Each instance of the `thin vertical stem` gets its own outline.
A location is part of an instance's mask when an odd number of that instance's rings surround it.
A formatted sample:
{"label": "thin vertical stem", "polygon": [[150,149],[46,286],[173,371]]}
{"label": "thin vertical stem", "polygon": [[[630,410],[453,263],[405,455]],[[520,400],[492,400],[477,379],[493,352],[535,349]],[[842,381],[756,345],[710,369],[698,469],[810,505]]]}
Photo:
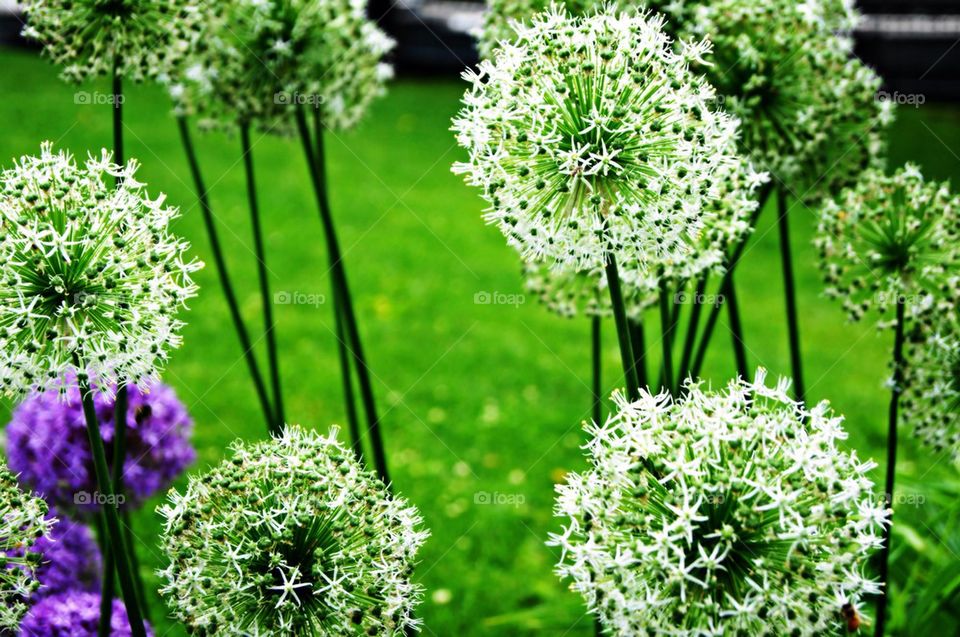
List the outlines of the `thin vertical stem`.
{"label": "thin vertical stem", "polygon": [[339,304],[335,300],[334,307],[336,330],[336,338],[338,342],[338,354],[343,384],[344,400],[349,431],[351,438],[351,445],[357,460],[362,462],[363,456],[362,438],[357,415],[349,357],[349,352],[346,345],[342,314],[339,309]]}
{"label": "thin vertical stem", "polygon": [[[146,634],[141,609],[137,600],[131,563],[120,523],[118,509],[119,501],[113,489],[113,485],[93,400],[93,396],[88,380],[81,376],[78,381],[91,449],[97,488],[105,504],[102,508],[110,551],[116,561],[118,578],[125,602],[131,630],[133,637],[145,637]],[[74,363],[79,375],[84,368],[75,353]]]}
{"label": "thin vertical stem", "polygon": [[727,304],[730,321],[732,343],[738,375],[746,381],[750,381],[750,372],[748,364],[743,330],[740,315],[738,301],[733,278],[729,277],[727,281],[727,286],[722,292],[723,302]]}
{"label": "thin vertical stem", "polygon": [[135,578],[134,577],[135,590],[138,600],[144,613],[145,619],[149,622],[149,603],[147,599],[146,592],[142,577],[140,574],[140,564],[136,549],[135,536],[133,532],[132,521],[130,514],[128,510],[121,510],[121,520],[123,527],[125,540],[130,550],[131,563]]}
{"label": "thin vertical stem", "polygon": [[272,388],[273,403],[275,410],[274,425],[278,430],[284,428],[286,420],[283,401],[276,340],[276,325],[273,314],[273,298],[270,293],[268,273],[261,224],[249,130],[249,124],[245,122],[240,124],[240,133],[246,180],[248,201],[251,217],[263,315],[268,357],[268,364]]}
{"label": "thin vertical stem", "polygon": [[238,304],[223,254],[209,201],[208,192],[204,184],[190,135],[189,127],[185,118],[178,115],[177,120],[182,143],[186,154],[195,186],[206,230],[211,246],[221,287],[225,296],[232,321],[241,345],[268,430],[273,434],[279,433],[275,426],[274,410],[271,406],[248,333],[241,317]]}
{"label": "thin vertical stem", "polygon": [[591,351],[592,373],[592,392],[593,396],[592,413],[593,421],[598,424],[601,422],[602,414],[602,350],[601,327],[601,320],[600,316],[593,316],[591,319]]}
{"label": "thin vertical stem", "polygon": [[[113,157],[113,162],[118,165],[123,166],[125,161],[124,154],[122,116],[123,110],[122,106],[124,99],[122,88],[122,81],[118,71],[119,62],[115,59],[112,75],[112,98],[113,144],[114,148]],[[117,180],[119,185],[120,178],[118,176]]]}
{"label": "thin vertical stem", "polygon": [[647,387],[649,383],[646,360],[646,342],[644,325],[641,317],[634,319],[628,319],[628,323],[630,331],[631,345],[634,353],[635,367],[639,388]]}
{"label": "thin vertical stem", "polygon": [[779,238],[786,307],[789,342],[794,392],[796,399],[801,402],[805,402],[805,387],[803,378],[802,361],[793,263],[789,230],[788,210],[786,194],[780,187],[777,192]]}
{"label": "thin vertical stem", "polygon": [[624,370],[627,394],[630,400],[635,400],[639,398],[639,381],[637,376],[636,361],[631,341],[630,330],[624,303],[618,269],[615,256],[612,252],[607,251],[605,257],[605,269],[617,333],[622,363]]}
{"label": "thin vertical stem", "polygon": [[665,389],[672,395],[674,391],[672,384],[673,373],[672,356],[672,337],[671,333],[673,327],[671,318],[670,297],[667,283],[662,281],[660,287],[659,301],[661,326],[662,362],[661,389]]}
{"label": "thin vertical stem", "polygon": [[356,367],[361,397],[366,414],[375,471],[382,481],[389,484],[389,474],[368,366],[360,338],[339,245],[330,209],[326,184],[325,158],[322,126],[316,130],[317,153],[314,154],[308,123],[302,108],[297,108],[296,120],[315,193],[319,213],[323,227],[333,279],[334,297],[343,314],[345,332],[348,338],[350,352]]}
{"label": "thin vertical stem", "polygon": [[[900,397],[902,392],[905,367],[904,350],[905,315],[905,298],[898,296],[896,308],[896,321],[893,354],[893,375],[888,417],[887,461],[884,497],[887,505],[892,511],[895,482],[897,451],[898,416]],[[885,626],[887,601],[889,593],[889,562],[892,522],[884,530],[880,561],[880,581],[882,588],[877,607],[875,637],[883,637]]]}
{"label": "thin vertical stem", "polygon": [[695,289],[690,316],[688,322],[676,383],[678,389],[682,387],[690,368],[691,361],[700,319],[702,312],[702,303],[705,293],[708,275],[704,274],[698,278]]}

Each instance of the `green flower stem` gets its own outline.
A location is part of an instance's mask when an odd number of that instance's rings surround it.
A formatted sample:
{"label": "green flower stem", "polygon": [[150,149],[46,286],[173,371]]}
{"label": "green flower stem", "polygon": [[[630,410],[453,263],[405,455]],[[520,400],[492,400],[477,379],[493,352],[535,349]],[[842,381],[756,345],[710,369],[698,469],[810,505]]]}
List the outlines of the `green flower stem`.
{"label": "green flower stem", "polygon": [[631,400],[639,399],[639,381],[637,375],[636,361],[630,335],[630,330],[625,308],[617,264],[615,255],[608,250],[605,255],[605,269],[617,333],[626,385],[627,395]]}
{"label": "green flower stem", "polygon": [[662,358],[661,389],[665,388],[669,393],[674,394],[672,383],[673,374],[672,353],[672,338],[673,324],[671,316],[670,299],[670,293],[666,282],[661,282],[660,288],[659,301],[661,329]]}
{"label": "green flower stem", "polygon": [[273,403],[275,410],[274,425],[276,429],[282,428],[286,421],[284,410],[276,340],[276,325],[273,314],[273,298],[270,293],[268,273],[261,224],[249,130],[249,124],[245,122],[239,126],[246,179],[248,201],[251,217],[262,307],[270,377],[272,388]]}
{"label": "green flower stem", "polygon": [[337,303],[334,303],[334,310],[336,329],[336,338],[338,342],[338,355],[343,383],[344,400],[348,426],[351,438],[351,447],[358,461],[363,461],[363,453],[362,438],[356,408],[350,364],[349,353],[346,344],[346,336],[344,332],[343,318]]}
{"label": "green flower stem", "polygon": [[272,433],[278,433],[275,424],[274,411],[270,404],[263,379],[253,351],[250,339],[240,314],[238,303],[229,276],[209,202],[209,196],[204,184],[186,120],[183,116],[178,116],[177,120],[182,143],[186,154],[195,186],[206,230],[213,252],[220,283],[241,345],[268,430]]}
{"label": "green flower stem", "polygon": [[638,382],[640,387],[647,387],[649,383],[646,361],[646,341],[643,320],[639,319],[628,319],[628,323],[630,331],[631,345],[634,353],[635,361],[635,368]]}
{"label": "green flower stem", "polygon": [[[118,165],[123,166],[124,162],[123,132],[122,115],[123,111],[122,106],[123,99],[122,82],[121,76],[117,73],[118,62],[115,60],[112,76],[112,96],[113,106],[112,110],[113,114],[113,137],[114,153],[113,162]],[[117,178],[118,183],[121,178]]]}
{"label": "green flower stem", "polygon": [[677,388],[682,387],[684,381],[689,371],[699,323],[702,312],[702,306],[701,301],[704,297],[707,283],[707,275],[703,274],[697,280],[689,319],[677,376]]}
{"label": "green flower stem", "polygon": [[751,377],[748,362],[738,301],[733,278],[729,277],[727,281],[727,286],[722,292],[725,302],[728,306],[732,343],[738,374],[744,381],[749,381]]}
{"label": "green flower stem", "polygon": [[602,416],[602,356],[601,319],[598,315],[591,318],[591,337],[592,389],[593,398],[592,409],[592,417],[594,422],[600,424]]}
{"label": "green flower stem", "polygon": [[[136,596],[132,565],[120,522],[117,495],[114,491],[93,399],[93,395],[88,380],[81,378],[78,383],[82,399],[83,408],[93,459],[97,489],[106,502],[102,508],[107,534],[109,552],[116,561],[116,569],[126,606],[133,637],[146,637],[142,612]],[[78,371],[85,369],[80,363],[79,357],[75,354],[74,364]]]}
{"label": "green flower stem", "polygon": [[[689,376],[695,378],[699,376],[715,327],[724,304],[716,301],[710,312],[694,356],[694,362],[690,369]],[[735,246],[727,260],[727,267],[719,287],[722,295],[723,290],[727,289],[747,244],[750,234],[746,234]],[[772,184],[766,183],[758,199],[758,206],[752,213],[749,224],[750,228],[755,228],[760,215],[766,204],[772,192]]]}
{"label": "green flower stem", "polygon": [[135,590],[146,620],[149,621],[149,607],[147,599],[146,591],[141,573],[139,559],[136,548],[135,536],[133,532],[132,519],[128,510],[122,509],[120,513],[124,532],[125,540],[130,548],[130,554],[131,562],[135,578],[134,580]]}
{"label": "green flower stem", "polygon": [[777,188],[777,194],[779,235],[788,329],[794,392],[796,399],[801,402],[805,402],[805,387],[803,377],[801,350],[793,264],[789,231],[787,196],[782,188]]}
{"label": "green flower stem", "polygon": [[[905,367],[904,349],[905,331],[905,300],[901,295],[896,301],[896,322],[893,352],[893,372],[891,396],[889,407],[886,475],[884,495],[887,505],[892,511],[894,494],[897,451],[898,417],[900,399],[902,392]],[[880,637],[884,635],[889,584],[889,563],[892,523],[886,526],[883,532],[883,544],[880,556],[880,582],[882,589],[877,606],[875,636]]]}
{"label": "green flower stem", "polygon": [[356,367],[361,397],[366,414],[374,467],[383,483],[389,484],[389,474],[368,366],[360,338],[341,253],[329,204],[327,189],[322,125],[316,129],[317,154],[314,152],[306,116],[301,106],[296,111],[296,120],[316,197],[327,246],[333,282],[334,299],[343,314],[345,332],[351,355]]}

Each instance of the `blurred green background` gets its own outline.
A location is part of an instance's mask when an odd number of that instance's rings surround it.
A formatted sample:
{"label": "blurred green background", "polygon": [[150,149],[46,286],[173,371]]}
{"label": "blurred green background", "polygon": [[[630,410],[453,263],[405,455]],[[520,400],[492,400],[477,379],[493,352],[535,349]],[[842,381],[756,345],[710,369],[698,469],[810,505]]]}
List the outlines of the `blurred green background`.
{"label": "blurred green background", "polygon": [[[463,88],[458,81],[398,81],[355,131],[327,136],[332,202],[372,368],[396,490],[418,505],[432,534],[415,577],[427,589],[421,610],[426,635],[593,635],[581,601],[551,573],[557,556],[543,542],[560,524],[552,516],[553,487],[566,471],[583,469],[581,421],[590,414],[589,322],[557,318],[529,298],[517,305],[477,304],[477,294],[522,294],[518,257],[481,218],[482,202],[449,168],[462,154],[448,130]],[[233,438],[264,438],[265,431],[220,289],[176,129],[164,93],[149,86],[129,89],[125,103],[126,153],[144,164],[138,177],[184,212],[176,227],[208,265],[197,277],[203,291],[186,315],[185,341],[163,376],[188,406],[196,422],[197,472],[220,460]],[[322,235],[298,140],[253,135],[273,292],[304,295],[311,303],[276,306],[287,419],[320,429],[345,421],[330,304],[319,301],[330,297]],[[893,630],[903,634],[957,634],[960,575],[957,474],[948,459],[918,448],[903,434],[894,553]],[[829,399],[847,418],[850,446],[881,463],[873,479],[882,483],[890,335],[869,324],[849,325],[838,305],[823,298],[811,243],[814,213],[796,209],[792,219],[808,391],[812,400]],[[55,67],[29,52],[0,49],[0,165],[8,166],[14,157],[35,153],[44,139],[81,156],[111,144],[109,104],[77,104],[79,90],[102,102],[110,91],[105,83],[74,87],[59,81]],[[244,314],[255,339],[263,334],[238,137],[206,133],[195,138]],[[751,360],[777,374],[789,372],[776,232],[772,211],[766,211],[739,270],[738,284]],[[960,108],[929,105],[901,109],[890,137],[892,162],[918,161],[927,177],[960,179]],[[134,518],[148,587],[156,589],[158,497]],[[720,385],[735,372],[724,315],[704,375]],[[605,325],[605,385],[611,389],[619,383],[617,350],[612,323]],[[154,596],[151,614],[158,636],[183,635]],[[502,494],[511,504],[484,504],[486,494]]]}

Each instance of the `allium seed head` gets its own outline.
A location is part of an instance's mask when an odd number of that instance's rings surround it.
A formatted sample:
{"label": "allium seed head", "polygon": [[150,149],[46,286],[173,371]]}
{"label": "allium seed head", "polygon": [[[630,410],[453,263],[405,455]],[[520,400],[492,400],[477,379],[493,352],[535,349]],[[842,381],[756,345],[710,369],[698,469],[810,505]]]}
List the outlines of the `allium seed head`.
{"label": "allium seed head", "polygon": [[820,266],[825,280],[827,296],[839,299],[852,320],[860,320],[870,309],[889,312],[900,299],[906,304],[909,315],[926,323],[944,312],[952,312],[960,303],[960,197],[952,194],[947,183],[925,182],[918,168],[909,164],[889,176],[873,170],[864,174],[858,184],[840,193],[836,200],[826,202],[822,208],[815,244],[820,254]]}
{"label": "allium seed head", "polygon": [[383,59],[395,44],[366,14],[366,3],[358,0],[229,0],[210,4],[205,12],[204,40],[192,53],[180,76],[172,78],[171,92],[182,111],[199,113],[203,125],[229,127],[242,123],[254,124],[266,131],[287,132],[292,125],[294,109],[320,109],[323,123],[333,129],[350,128],[361,118],[375,98],[383,94],[385,81],[392,77],[392,69]]}
{"label": "allium seed head", "polygon": [[148,78],[164,77],[181,63],[187,51],[194,47],[200,36],[200,8],[203,4],[186,3],[175,0],[24,0],[23,5],[28,20],[22,34],[40,42],[54,63],[64,66],[62,74],[65,79],[78,82],[94,77],[111,74],[115,68],[120,76],[138,81]]}
{"label": "allium seed head", "polygon": [[734,151],[737,122],[710,108],[714,90],[688,69],[688,60],[703,56],[707,45],[690,43],[674,52],[658,18],[597,13],[576,17],[555,6],[533,18],[529,25],[516,25],[516,38],[463,77],[471,84],[453,126],[460,144],[468,150],[470,160],[455,165],[455,171],[464,173],[469,184],[481,187],[489,206],[486,218],[496,224],[524,259],[577,270],[599,271],[608,250],[622,263],[632,262],[645,276],[690,258],[713,219],[709,206],[721,172],[739,160]]}
{"label": "allium seed head", "polygon": [[[70,372],[83,371],[107,386],[117,381],[150,384],[167,358],[169,350],[180,345],[179,328],[183,325],[174,315],[197,291],[189,276],[203,265],[185,258],[189,244],[170,233],[169,225],[178,215],[177,209],[164,206],[164,198],[150,199],[135,176],[138,165],[133,159],[124,168],[113,164],[107,151],[80,166],[65,152],[54,154],[49,143],[43,144],[39,156],[23,156],[15,166],[0,173],[0,391],[11,396],[56,386]],[[123,179],[118,187],[112,184],[115,177]],[[76,370],[77,360],[84,369]]]}
{"label": "allium seed head", "polygon": [[15,630],[27,608],[26,601],[41,587],[35,572],[40,563],[40,555],[33,548],[38,541],[47,536],[55,520],[48,516],[48,505],[41,499],[25,493],[20,490],[16,479],[0,461],[0,562],[0,630]]}
{"label": "allium seed head", "polygon": [[558,573],[569,579],[610,634],[624,637],[644,635],[822,635],[842,628],[842,607],[880,589],[864,575],[869,553],[881,545],[880,532],[888,516],[866,475],[875,466],[840,448],[847,435],[825,402],[809,410],[789,398],[787,380],[768,388],[762,369],[754,382],[732,381],[724,391],[711,391],[689,380],[680,399],[644,392],[634,403],[615,393],[616,408],[605,423],[588,425],[590,470],[569,476],[558,488],[556,515],[566,520],[563,532],[552,536],[550,543],[562,549]]}
{"label": "allium seed head", "polygon": [[418,624],[411,614],[421,592],[410,580],[415,554],[427,537],[416,509],[390,493],[374,475],[361,467],[351,452],[336,441],[334,430],[327,438],[290,425],[281,436],[268,442],[233,444],[233,456],[203,476],[193,477],[184,494],[172,490],[170,503],[159,509],[166,521],[161,543],[171,562],[160,574],[167,581],[162,590],[175,616],[195,635],[248,634],[262,637],[360,635],[400,636]]}

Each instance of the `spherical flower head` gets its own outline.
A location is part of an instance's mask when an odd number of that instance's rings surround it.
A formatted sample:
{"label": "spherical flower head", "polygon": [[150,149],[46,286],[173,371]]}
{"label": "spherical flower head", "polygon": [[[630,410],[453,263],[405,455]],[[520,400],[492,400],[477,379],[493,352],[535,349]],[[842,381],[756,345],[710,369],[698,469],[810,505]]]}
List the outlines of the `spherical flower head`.
{"label": "spherical flower head", "polygon": [[[75,384],[29,395],[15,410],[7,429],[7,452],[11,468],[19,474],[19,479],[60,509],[85,518],[97,514],[101,505],[93,495],[98,491],[80,393]],[[194,424],[186,409],[170,387],[157,383],[145,391],[136,386],[128,386],[128,405],[126,427],[126,454],[123,474],[124,508],[131,509],[141,506],[146,499],[167,488],[195,459],[195,452],[190,441]],[[115,434],[114,386],[94,393],[94,402],[105,447],[111,450]]]}
{"label": "spherical flower head", "polygon": [[[24,618],[20,628],[20,637],[96,637],[100,616],[101,597],[99,593],[76,591],[72,591],[44,599],[32,607]],[[121,600],[113,599],[110,620],[110,634],[119,637],[130,637],[132,633],[125,606]],[[154,633],[149,625],[144,621],[145,632],[152,637]]]}
{"label": "spherical flower head", "polygon": [[[699,235],[688,257],[681,261],[664,263],[657,274],[634,266],[638,263],[635,259],[618,265],[626,311],[630,318],[638,318],[648,309],[657,303],[663,286],[671,290],[681,289],[686,282],[699,279],[709,274],[722,274],[727,264],[727,256],[735,245],[752,231],[751,216],[758,207],[757,190],[770,179],[767,174],[755,172],[749,163],[743,162],[725,166],[719,171],[714,191],[704,204],[710,215],[710,222]],[[605,273],[601,270],[579,271],[569,268],[557,268],[542,264],[524,264],[524,288],[540,300],[548,309],[564,317],[573,317],[579,315],[609,317],[613,314]],[[675,302],[685,302],[680,294]]]}
{"label": "spherical flower head", "polygon": [[174,0],[25,0],[22,4],[28,19],[22,35],[41,42],[46,54],[57,64],[63,66],[63,79],[78,82],[116,72],[121,76],[136,81],[164,76],[181,63],[187,51],[193,47],[201,32],[199,6]]}
{"label": "spherical flower head", "polygon": [[36,572],[41,556],[34,548],[38,541],[49,533],[54,520],[47,516],[48,508],[44,500],[21,491],[15,477],[0,462],[0,563],[0,630],[16,628],[27,608],[25,601],[39,589],[41,583],[37,580]]}
{"label": "spherical flower head", "polygon": [[906,303],[908,315],[926,323],[943,311],[949,312],[960,303],[960,198],[952,194],[947,183],[926,182],[916,166],[909,164],[889,176],[875,170],[865,173],[858,184],[840,193],[836,200],[826,202],[821,209],[818,232],[815,240],[828,297],[840,299],[851,320],[858,320],[873,309],[890,314],[897,302]]}
{"label": "spherical flower head", "polygon": [[454,126],[459,143],[469,151],[469,161],[455,165],[471,185],[480,186],[490,207],[485,218],[496,224],[524,259],[577,270],[600,271],[608,252],[647,275],[689,257],[712,214],[706,209],[720,169],[738,160],[732,148],[737,123],[707,108],[712,89],[688,71],[687,56],[702,53],[700,45],[685,46],[683,55],[674,53],[656,18],[598,13],[576,18],[555,6],[533,18],[529,26],[517,24],[517,39],[496,51],[495,60],[481,61],[478,72],[468,71],[463,75],[471,83]]}
{"label": "spherical flower head", "polygon": [[[16,165],[0,174],[0,393],[17,395],[50,387],[79,365],[105,386],[117,381],[150,382],[167,358],[169,349],[179,346],[181,322],[174,315],[197,291],[189,275],[203,265],[185,258],[189,244],[170,233],[169,225],[178,215],[177,209],[164,206],[164,198],[149,199],[142,184],[134,180],[138,164],[132,160],[123,168],[112,163],[107,152],[79,166],[69,154],[53,152],[50,143],[43,144],[39,156],[23,156]],[[119,186],[111,185],[115,177],[122,180]]]}
{"label": "spherical flower head", "polygon": [[768,388],[762,369],[753,383],[736,379],[720,392],[689,380],[680,399],[644,392],[634,403],[615,393],[616,408],[604,424],[589,424],[589,471],[572,475],[558,489],[556,515],[565,519],[563,533],[551,535],[551,543],[562,548],[558,574],[572,579],[571,587],[580,593],[611,635],[824,635],[845,629],[841,610],[845,604],[858,605],[863,593],[878,593],[878,586],[864,576],[869,552],[881,545],[880,531],[888,516],[866,475],[875,466],[840,448],[847,435],[825,402],[809,410],[788,398],[788,380]]}
{"label": "spherical flower head", "polygon": [[428,535],[417,529],[421,521],[416,509],[390,493],[374,475],[361,467],[351,452],[335,440],[336,430],[326,437],[289,425],[281,436],[267,442],[233,444],[233,456],[203,476],[192,477],[184,494],[172,490],[170,503],[159,510],[166,521],[161,543],[171,562],[160,574],[167,582],[161,590],[176,617],[195,635],[254,634],[262,637],[296,635],[401,635],[418,624],[411,614],[421,592],[410,580],[416,552]]}
{"label": "spherical flower head", "polygon": [[295,109],[319,110],[323,124],[333,129],[345,129],[354,125],[364,114],[373,100],[384,93],[385,82],[392,77],[392,69],[383,59],[395,44],[366,14],[366,4],[358,0],[231,0],[211,4],[205,11],[204,41],[193,52],[181,75],[172,79],[171,91],[181,110],[199,113],[202,125],[232,127],[240,123],[257,125],[266,131],[287,132],[292,125]]}
{"label": "spherical flower head", "polygon": [[907,343],[902,401],[903,405],[902,416],[904,425],[913,428],[914,433],[921,442],[936,451],[949,453],[955,465],[960,466],[960,317],[954,312],[950,320],[946,320],[928,333]]}
{"label": "spherical flower head", "polygon": [[[28,550],[37,555],[34,576],[40,585],[35,592],[23,601],[32,604],[44,598],[70,591],[98,591],[100,586],[101,558],[100,550],[87,526],[67,519],[58,519],[55,513],[52,509],[46,516],[50,527],[48,534],[39,538]],[[12,556],[23,557],[27,549],[19,549],[11,552]],[[23,568],[16,564],[8,564],[6,568]]]}
{"label": "spherical flower head", "polygon": [[814,203],[852,183],[865,168],[882,166],[884,127],[892,121],[892,102],[875,99],[882,80],[852,55],[852,39],[836,29],[850,26],[855,14],[847,3],[785,0],[758,2],[750,0],[714,0],[703,5],[687,28],[692,33],[709,37],[714,48],[705,65],[697,66],[723,98],[723,108],[741,120],[741,149],[762,169],[770,172],[800,198]]}

